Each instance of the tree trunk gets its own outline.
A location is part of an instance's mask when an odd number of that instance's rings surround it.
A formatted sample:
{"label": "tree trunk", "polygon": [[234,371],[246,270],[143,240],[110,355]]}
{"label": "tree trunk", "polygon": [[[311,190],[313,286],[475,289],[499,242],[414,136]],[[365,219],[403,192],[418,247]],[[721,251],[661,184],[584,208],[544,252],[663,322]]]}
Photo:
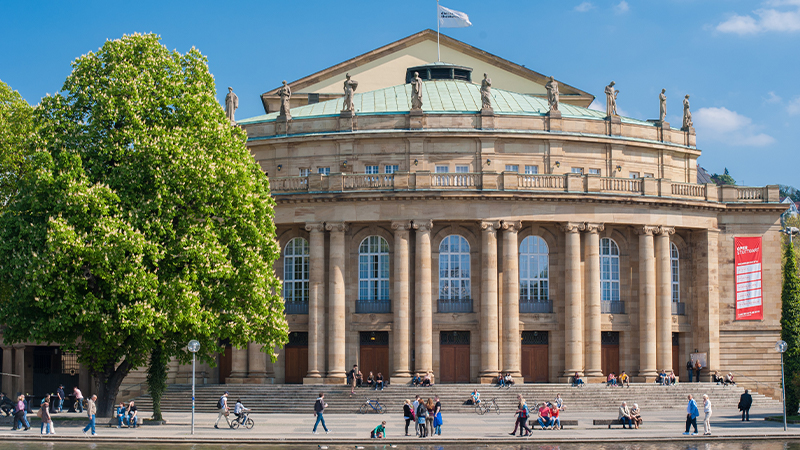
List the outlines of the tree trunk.
{"label": "tree trunk", "polygon": [[167,386],[168,364],[169,358],[161,345],[156,345],[151,352],[150,362],[147,373],[147,380],[148,388],[153,404],[153,414],[152,418],[155,422],[163,420],[161,412],[161,398]]}
{"label": "tree trunk", "polygon": [[117,395],[122,382],[132,368],[127,361],[123,361],[115,369],[113,365],[107,366],[103,372],[95,373],[92,374],[96,380],[94,392],[98,397],[96,402],[97,410],[97,417],[102,418],[112,418]]}

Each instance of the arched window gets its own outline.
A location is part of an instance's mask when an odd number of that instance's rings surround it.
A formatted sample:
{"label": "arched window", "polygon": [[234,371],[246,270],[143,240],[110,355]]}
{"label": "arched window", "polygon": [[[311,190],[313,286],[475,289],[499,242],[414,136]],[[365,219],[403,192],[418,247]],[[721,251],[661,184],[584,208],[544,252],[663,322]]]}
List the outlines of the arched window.
{"label": "arched window", "polygon": [[520,300],[532,302],[545,302],[549,300],[549,250],[545,241],[540,236],[527,236],[520,244],[519,257]]}
{"label": "arched window", "polygon": [[362,241],[359,248],[359,300],[389,300],[389,246],[385,239],[379,236],[369,236]]}
{"label": "arched window", "polygon": [[457,235],[451,235],[444,238],[439,247],[439,299],[471,299],[470,286],[470,250],[468,242],[464,237]]}
{"label": "arched window", "polygon": [[679,252],[677,246],[673,243],[671,243],[670,248],[671,271],[672,277],[672,302],[676,303],[680,303],[680,278],[679,271],[680,267],[679,262]]}
{"label": "arched window", "polygon": [[619,247],[611,238],[603,238],[600,242],[601,289],[602,295],[602,301],[616,302],[620,301],[620,279],[619,256]]}
{"label": "arched window", "polygon": [[309,245],[306,239],[298,237],[289,241],[285,248],[284,255],[284,282],[283,295],[286,302],[307,302],[309,294]]}

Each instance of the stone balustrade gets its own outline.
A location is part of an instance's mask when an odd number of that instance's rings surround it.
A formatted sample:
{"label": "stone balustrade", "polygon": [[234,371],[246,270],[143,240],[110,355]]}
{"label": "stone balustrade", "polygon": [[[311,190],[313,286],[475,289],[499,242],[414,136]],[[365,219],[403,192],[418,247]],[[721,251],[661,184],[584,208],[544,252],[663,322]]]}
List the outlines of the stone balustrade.
{"label": "stone balustrade", "polygon": [[270,178],[270,188],[274,196],[308,193],[375,191],[420,191],[445,190],[574,193],[624,195],[685,199],[729,203],[775,203],[779,201],[779,189],[776,184],[764,187],[720,186],[713,184],[698,184],[675,182],[667,179],[645,178],[611,178],[570,173],[555,175],[551,174],[535,175],[512,172],[448,173],[433,173],[426,171],[385,174],[355,174],[335,173],[327,176],[320,174],[311,174],[307,176]]}

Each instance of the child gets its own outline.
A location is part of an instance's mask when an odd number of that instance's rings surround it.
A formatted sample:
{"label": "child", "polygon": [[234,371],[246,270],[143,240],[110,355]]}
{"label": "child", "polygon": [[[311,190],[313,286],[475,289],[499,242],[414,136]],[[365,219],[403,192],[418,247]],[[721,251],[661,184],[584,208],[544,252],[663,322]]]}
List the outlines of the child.
{"label": "child", "polygon": [[384,421],[379,425],[375,428],[375,429],[371,431],[371,438],[374,438],[381,439],[385,437],[385,429],[386,421]]}
{"label": "child", "polygon": [[234,409],[234,413],[237,418],[237,420],[241,420],[241,416],[244,412],[249,411],[249,409],[244,407],[240,399],[237,399]]}

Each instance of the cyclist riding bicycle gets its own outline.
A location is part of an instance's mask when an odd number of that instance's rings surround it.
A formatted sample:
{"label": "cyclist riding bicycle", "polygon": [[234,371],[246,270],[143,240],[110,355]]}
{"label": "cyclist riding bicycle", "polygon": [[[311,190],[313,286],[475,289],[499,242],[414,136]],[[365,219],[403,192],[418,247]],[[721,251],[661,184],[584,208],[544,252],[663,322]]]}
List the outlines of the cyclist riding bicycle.
{"label": "cyclist riding bicycle", "polygon": [[250,410],[250,409],[244,407],[240,399],[237,399],[234,409],[234,413],[236,417],[236,421],[237,420],[241,421],[241,417],[243,413],[251,411]]}

